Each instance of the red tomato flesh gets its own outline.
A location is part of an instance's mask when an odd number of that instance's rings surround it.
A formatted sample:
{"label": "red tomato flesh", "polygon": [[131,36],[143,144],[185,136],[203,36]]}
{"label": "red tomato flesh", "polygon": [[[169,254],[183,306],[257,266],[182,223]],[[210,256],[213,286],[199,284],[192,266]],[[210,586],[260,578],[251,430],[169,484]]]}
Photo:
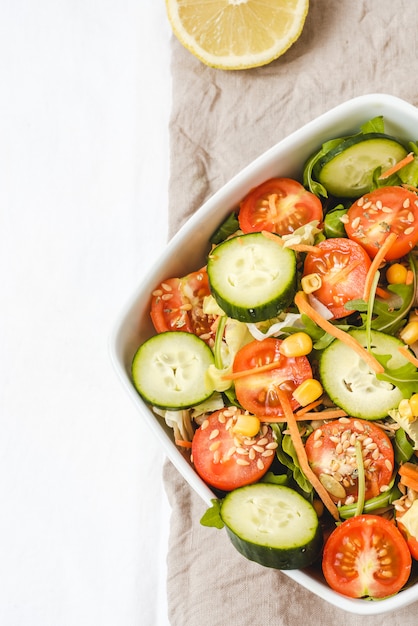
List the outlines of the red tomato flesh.
{"label": "red tomato flesh", "polygon": [[[235,357],[233,365],[233,372],[248,371],[254,372],[235,380],[235,392],[238,400],[243,408],[258,416],[266,416],[283,415],[283,410],[277,392],[278,388],[286,393],[293,410],[300,406],[292,395],[294,390],[305,380],[312,377],[312,371],[309,361],[306,356],[294,357],[287,357],[281,354],[279,350],[282,340],[274,338],[268,338],[261,341],[252,341],[239,350]],[[257,372],[257,368],[277,362],[277,367],[267,371]]]}
{"label": "red tomato flesh", "polygon": [[346,596],[353,598],[369,597],[374,598],[384,598],[399,592],[406,583],[410,575],[412,559],[406,542],[394,523],[380,516],[374,515],[361,515],[346,520],[333,531],[325,544],[322,563],[323,572],[327,582],[332,589]]}
{"label": "red tomato flesh", "polygon": [[203,299],[210,294],[209,284],[206,269],[204,268],[181,278],[171,278],[162,282],[152,294],[151,309],[151,318],[157,333],[169,331],[181,331],[193,333],[207,341],[213,339],[215,333],[212,327],[215,320],[214,316],[203,314]]}
{"label": "red tomato flesh", "polygon": [[396,233],[397,239],[386,255],[386,260],[399,259],[408,253],[418,242],[418,195],[402,187],[394,186],[390,186],[377,189],[359,198],[349,209],[347,213],[348,222],[344,226],[349,238],[358,243],[368,252],[369,256],[373,258],[390,232]]}
{"label": "red tomato flesh", "polygon": [[322,425],[311,434],[306,441],[305,448],[309,464],[314,472],[321,480],[335,503],[347,504],[358,501],[358,486],[356,452],[356,442],[361,445],[365,475],[365,499],[367,500],[380,494],[382,489],[389,484],[392,478],[394,463],[394,454],[393,447],[389,438],[381,428],[372,422],[364,420],[351,418],[342,418]]}
{"label": "red tomato flesh", "polygon": [[323,214],[321,201],[313,194],[305,189],[299,182],[286,178],[272,178],[251,190],[247,196],[242,200],[238,217],[240,228],[244,233],[257,232],[264,230],[281,235],[292,234],[297,228],[315,220],[322,221]]}
{"label": "red tomato flesh", "polygon": [[209,485],[223,491],[227,491],[256,482],[267,472],[274,459],[277,445],[270,427],[262,425],[258,434],[254,437],[248,437],[234,431],[234,427],[241,412],[237,407],[231,407],[214,412],[196,431],[192,441],[192,458],[196,471],[203,480]]}
{"label": "red tomato flesh", "polygon": [[321,281],[321,286],[312,293],[331,313],[334,319],[340,318],[349,315],[350,311],[346,309],[344,305],[351,300],[362,298],[367,274],[371,261],[367,253],[358,243],[345,238],[331,238],[321,242],[316,246],[317,251],[308,253],[305,258],[303,275],[319,274]]}

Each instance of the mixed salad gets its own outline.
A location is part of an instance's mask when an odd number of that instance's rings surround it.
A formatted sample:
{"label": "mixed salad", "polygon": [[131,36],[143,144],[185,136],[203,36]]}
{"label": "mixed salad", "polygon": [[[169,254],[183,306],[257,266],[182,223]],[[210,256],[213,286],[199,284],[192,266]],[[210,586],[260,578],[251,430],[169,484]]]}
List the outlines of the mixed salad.
{"label": "mixed salad", "polygon": [[206,265],[183,277],[169,277],[153,290],[150,313],[156,334],[139,346],[132,363],[132,379],[141,397],[174,430],[175,443],[216,496],[200,523],[226,529],[234,546],[246,557],[270,568],[290,569],[320,566],[330,588],[352,598],[385,598],[398,592],[414,579],[418,550],[418,314],[417,281],[418,210],[418,146],[385,134],[383,116],[368,121],[355,135],[328,140],[306,163],[299,181],[277,176],[252,189],[213,234]]}

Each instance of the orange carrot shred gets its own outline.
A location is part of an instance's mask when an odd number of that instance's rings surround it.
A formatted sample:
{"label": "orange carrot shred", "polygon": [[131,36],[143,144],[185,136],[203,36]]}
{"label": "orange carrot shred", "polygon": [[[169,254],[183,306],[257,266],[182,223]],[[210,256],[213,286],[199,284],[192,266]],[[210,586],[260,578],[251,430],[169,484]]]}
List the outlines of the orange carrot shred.
{"label": "orange carrot shred", "polygon": [[371,288],[375,275],[380,265],[384,259],[387,253],[395,242],[397,238],[397,234],[391,231],[376,254],[370,266],[366,277],[363,294],[363,299],[367,302],[370,296]]}
{"label": "orange carrot shred", "polygon": [[398,472],[401,477],[401,483],[417,491],[418,491],[418,466],[414,463],[408,462],[404,462],[406,463],[401,464],[398,470]]}
{"label": "orange carrot shred", "polygon": [[292,410],[288,397],[283,391],[277,388],[278,397],[285,415],[289,431],[302,470],[307,478],[311,483],[326,507],[335,520],[339,521],[339,514],[338,509],[327,491],[311,468],[308,461],[304,445],[299,432],[295,415]]}
{"label": "orange carrot shred", "polygon": [[[310,411],[301,415],[306,420],[316,420],[320,419],[321,420],[336,419],[347,416],[347,413],[342,409],[327,409],[322,411],[314,412]],[[298,412],[295,414],[299,420],[299,414]]]}
{"label": "orange carrot shred", "polygon": [[405,283],[406,285],[410,285],[413,283],[414,279],[414,274],[412,270],[407,270],[407,273]]}
{"label": "orange carrot shred", "polygon": [[278,369],[279,365],[278,361],[273,361],[269,363],[261,366],[255,367],[250,369],[227,373],[221,376],[223,380],[233,380],[260,373],[273,370],[274,369]]}
{"label": "orange carrot shred", "polygon": [[[304,252],[318,252],[318,248],[316,246],[305,244],[292,244],[287,247],[295,251]],[[280,245],[284,246],[285,242],[281,237],[269,231],[261,231],[263,236],[270,240],[274,241]]]}
{"label": "orange carrot shred", "polygon": [[391,296],[389,292],[382,288],[378,286],[377,288],[376,286],[376,295],[377,295],[383,299],[389,299]]}
{"label": "orange carrot shred", "polygon": [[410,163],[414,160],[414,154],[415,153],[411,152],[393,166],[388,169],[387,170],[380,174],[379,179],[380,180],[388,178],[393,174],[397,172],[405,166]]}
{"label": "orange carrot shred", "polygon": [[384,368],[371,353],[366,350],[359,342],[347,333],[333,325],[321,315],[310,305],[304,292],[300,291],[295,295],[294,301],[300,312],[305,314],[319,326],[324,330],[350,347],[362,358],[375,373],[384,373]]}
{"label": "orange carrot shred", "polygon": [[321,404],[322,404],[323,400],[322,398],[318,398],[320,399],[314,401],[303,407],[297,410],[295,413],[298,417],[301,416],[310,411]]}
{"label": "orange carrot shred", "polygon": [[409,361],[416,367],[418,368],[418,358],[417,358],[408,350],[406,346],[400,346],[399,348],[398,346],[398,351]]}
{"label": "orange carrot shred", "polygon": [[176,445],[180,447],[188,448],[192,448],[192,443],[188,441],[176,439],[175,442]]}

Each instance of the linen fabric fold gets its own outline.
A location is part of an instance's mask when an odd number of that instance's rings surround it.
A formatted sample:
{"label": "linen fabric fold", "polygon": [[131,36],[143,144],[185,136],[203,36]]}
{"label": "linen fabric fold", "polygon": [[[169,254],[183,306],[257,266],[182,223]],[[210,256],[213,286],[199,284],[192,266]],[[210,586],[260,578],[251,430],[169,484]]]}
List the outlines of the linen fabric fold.
{"label": "linen fabric fold", "polygon": [[[281,58],[264,67],[235,72],[222,71],[207,67],[194,57],[173,37],[171,66],[173,96],[170,131],[169,236],[173,235],[190,216],[221,186],[263,152],[295,130],[340,103],[363,94],[384,93],[397,96],[418,106],[418,87],[414,77],[418,67],[416,36],[418,25],[418,5],[410,0],[393,1],[351,0],[312,0],[302,36]],[[383,626],[390,618],[392,626],[411,626],[416,623],[417,603],[389,615],[363,616],[342,611],[300,586],[280,571],[267,569],[247,560],[234,549],[225,532],[201,526],[200,520],[207,507],[167,460],[164,467],[164,482],[171,509],[167,586],[169,618],[172,626],[252,626],[256,625],[297,626],[308,619],[310,624],[354,626],[368,624]]]}

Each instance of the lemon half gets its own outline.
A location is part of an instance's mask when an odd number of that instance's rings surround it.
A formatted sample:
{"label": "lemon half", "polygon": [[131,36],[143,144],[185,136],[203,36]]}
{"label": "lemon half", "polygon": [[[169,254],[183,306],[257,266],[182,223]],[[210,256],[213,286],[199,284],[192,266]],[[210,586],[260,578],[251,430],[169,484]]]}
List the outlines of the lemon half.
{"label": "lemon half", "polygon": [[220,69],[238,70],[265,65],[279,57],[300,37],[309,8],[309,0],[166,0],[168,18],[174,33],[184,47],[207,65]]}

